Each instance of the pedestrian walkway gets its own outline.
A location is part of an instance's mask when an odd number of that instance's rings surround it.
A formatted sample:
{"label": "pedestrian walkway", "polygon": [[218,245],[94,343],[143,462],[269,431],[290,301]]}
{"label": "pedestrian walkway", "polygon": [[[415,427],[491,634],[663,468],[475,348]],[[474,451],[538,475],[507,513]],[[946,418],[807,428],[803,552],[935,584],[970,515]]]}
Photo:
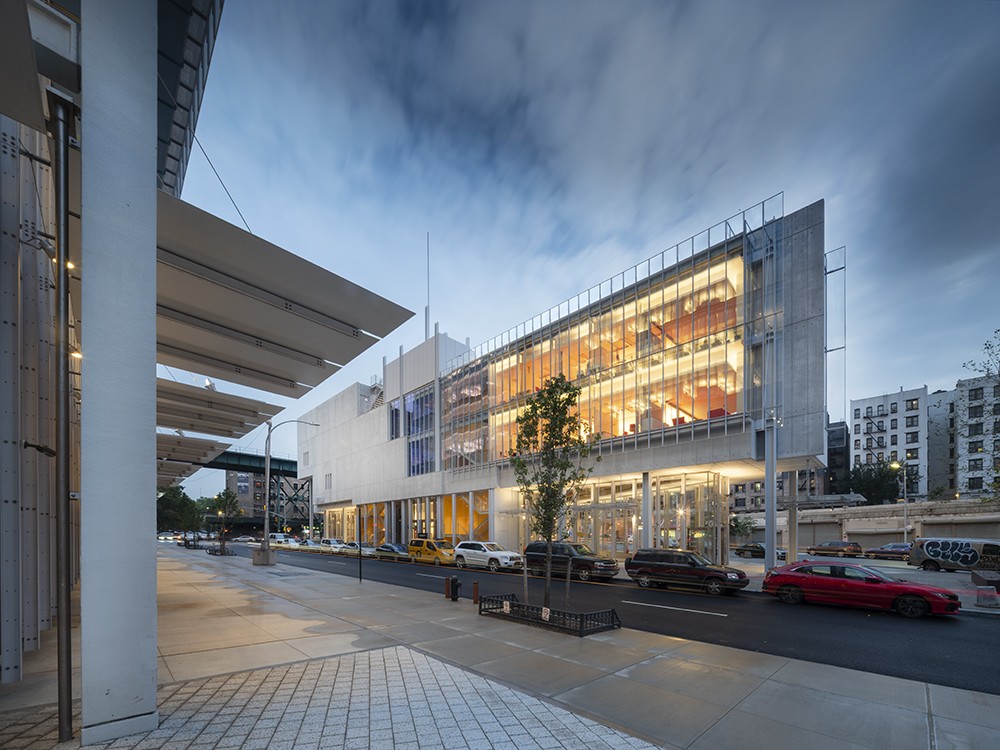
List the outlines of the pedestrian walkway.
{"label": "pedestrian walkway", "polygon": [[[469,599],[451,603],[442,595],[285,566],[254,567],[243,557],[214,557],[164,544],[158,551],[160,728],[95,747],[149,749],[250,748],[649,748],[704,750],[897,748],[901,750],[995,749],[1000,731],[1000,697],[625,629],[582,639],[480,616]],[[28,660],[24,684],[0,686],[0,748],[52,748],[56,740],[54,659],[42,656]]]}

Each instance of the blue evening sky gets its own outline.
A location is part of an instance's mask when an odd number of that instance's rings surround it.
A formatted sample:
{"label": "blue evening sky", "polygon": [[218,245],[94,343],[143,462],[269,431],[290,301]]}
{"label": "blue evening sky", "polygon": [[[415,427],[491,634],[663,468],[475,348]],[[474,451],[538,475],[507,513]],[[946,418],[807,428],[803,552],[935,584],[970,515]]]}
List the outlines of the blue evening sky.
{"label": "blue evening sky", "polygon": [[[298,403],[262,396],[291,407],[277,419],[294,418],[348,386],[381,373],[381,360],[422,341],[427,294],[426,237],[430,232],[431,314],[443,332],[476,345],[777,192],[783,192],[786,213],[825,198],[827,250],[846,245],[846,375],[832,367],[830,416],[844,417],[846,400],[917,387],[952,388],[1000,324],[997,220],[1000,215],[1000,10],[998,2],[827,2],[703,0],[695,2],[565,0],[315,2],[244,0],[226,3],[196,134],[254,233],[415,311],[413,319]],[[182,197],[239,226],[241,220],[203,156],[194,149]],[[194,498],[221,490],[224,474],[204,470],[184,484]],[[273,433],[273,453],[295,456],[295,428],[291,424]],[[262,452],[260,428],[237,445]],[[173,370],[174,378],[193,383],[193,376]],[[223,384],[220,389],[261,396]]]}

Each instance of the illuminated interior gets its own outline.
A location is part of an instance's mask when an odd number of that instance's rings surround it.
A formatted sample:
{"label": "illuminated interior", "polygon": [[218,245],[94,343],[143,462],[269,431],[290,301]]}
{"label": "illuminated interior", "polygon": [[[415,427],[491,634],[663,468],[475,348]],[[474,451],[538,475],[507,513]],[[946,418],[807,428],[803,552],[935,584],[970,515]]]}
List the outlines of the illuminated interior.
{"label": "illuminated interior", "polygon": [[501,460],[510,454],[516,443],[516,418],[527,397],[560,372],[581,389],[579,404],[582,421],[592,436],[602,440],[667,429],[742,412],[744,380],[744,268],[742,244],[737,243],[666,270],[598,300],[529,335],[520,338],[452,371],[443,381],[443,460],[446,471]]}

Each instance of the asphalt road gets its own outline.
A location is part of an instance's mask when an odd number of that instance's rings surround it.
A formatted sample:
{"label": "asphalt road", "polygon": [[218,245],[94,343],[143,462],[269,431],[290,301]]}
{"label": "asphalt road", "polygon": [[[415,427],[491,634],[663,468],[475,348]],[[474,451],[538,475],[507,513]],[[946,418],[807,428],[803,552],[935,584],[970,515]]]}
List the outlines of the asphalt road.
{"label": "asphalt road", "polygon": [[[996,647],[1000,630],[1000,618],[967,616],[931,617],[911,621],[892,613],[855,608],[811,604],[788,606],[765,594],[744,591],[734,596],[714,597],[700,593],[660,589],[641,589],[630,581],[618,580],[606,583],[572,581],[568,610],[587,611],[615,608],[625,627],[693,640],[971,690],[1000,694],[1000,673],[997,669]],[[523,582],[519,573],[503,573],[362,559],[362,578],[433,592],[444,599],[444,577],[456,574],[462,582],[461,597],[472,598],[472,582],[478,581],[480,595],[515,593],[523,600]],[[281,565],[292,565],[348,576],[358,577],[358,558],[280,550]],[[528,577],[530,603],[542,604],[543,580]],[[551,607],[563,610],[565,583],[553,581]],[[244,545],[231,545],[239,555],[250,556],[250,550]]]}

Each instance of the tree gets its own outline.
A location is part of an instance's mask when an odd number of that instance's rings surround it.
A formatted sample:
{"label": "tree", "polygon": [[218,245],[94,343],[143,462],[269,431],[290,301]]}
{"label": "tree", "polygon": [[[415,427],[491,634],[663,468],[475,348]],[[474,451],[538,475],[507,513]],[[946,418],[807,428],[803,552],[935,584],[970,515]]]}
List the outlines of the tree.
{"label": "tree", "polygon": [[[590,456],[590,446],[577,407],[580,389],[574,386],[561,374],[544,382],[543,387],[528,399],[524,409],[517,419],[516,449],[511,458],[517,482],[523,498],[531,532],[547,541],[544,589],[544,607],[550,607],[552,543],[560,524],[564,519],[568,503],[593,471],[593,467],[584,467],[583,462]],[[525,593],[527,589],[527,571],[525,566]]]}
{"label": "tree", "polygon": [[[869,464],[860,464],[852,467],[848,479],[851,492],[863,495],[869,505],[879,505],[891,500],[894,501],[901,496],[901,483],[900,472],[903,467],[893,468],[888,462],[878,462]],[[906,466],[909,487],[913,487],[919,480],[919,469],[915,466]]]}
{"label": "tree", "polygon": [[161,488],[157,495],[157,531],[172,530],[182,530],[184,515],[188,506],[193,502],[181,486],[174,485],[166,488]]}
{"label": "tree", "polygon": [[[183,508],[183,512],[181,517],[180,530],[186,532],[191,531],[196,533],[200,531],[204,522],[204,515],[199,509],[195,502],[190,500]],[[185,537],[185,547],[189,546],[189,540]],[[197,546],[198,539],[196,537],[195,544]]]}
{"label": "tree", "polygon": [[219,516],[221,524],[220,531],[220,547],[223,554],[225,554],[225,530],[228,518],[237,515],[239,510],[238,498],[235,492],[227,488],[214,497],[210,510]]}
{"label": "tree", "polygon": [[[984,343],[981,358],[963,362],[963,367],[985,378],[984,389],[992,395],[1000,386],[1000,329],[995,329],[992,338]],[[984,502],[1000,503],[1000,436],[994,427],[993,440],[983,439],[984,452],[982,456],[984,465],[988,470],[992,469],[992,476],[983,484]]]}
{"label": "tree", "polygon": [[730,516],[729,526],[730,536],[738,538],[747,538],[753,533],[756,527],[756,523],[749,516],[741,514],[734,514]]}

